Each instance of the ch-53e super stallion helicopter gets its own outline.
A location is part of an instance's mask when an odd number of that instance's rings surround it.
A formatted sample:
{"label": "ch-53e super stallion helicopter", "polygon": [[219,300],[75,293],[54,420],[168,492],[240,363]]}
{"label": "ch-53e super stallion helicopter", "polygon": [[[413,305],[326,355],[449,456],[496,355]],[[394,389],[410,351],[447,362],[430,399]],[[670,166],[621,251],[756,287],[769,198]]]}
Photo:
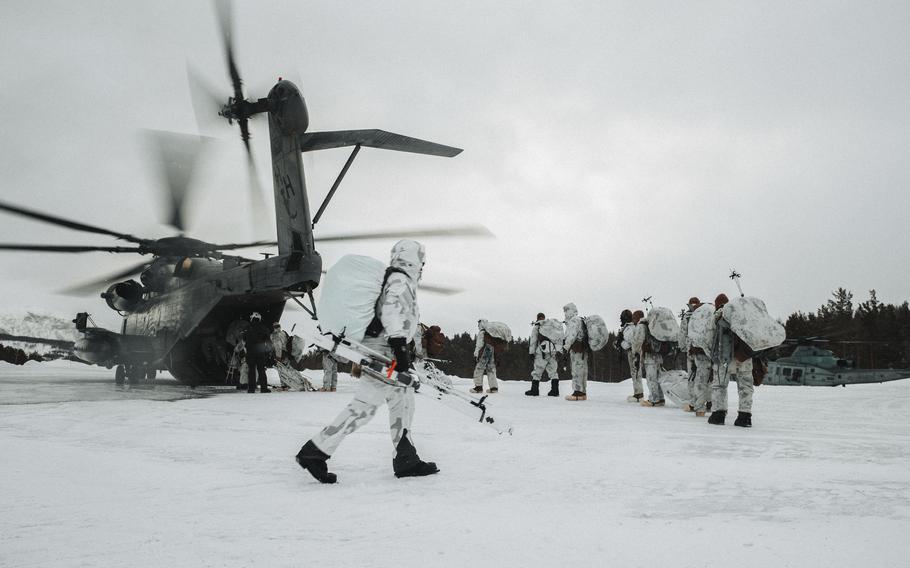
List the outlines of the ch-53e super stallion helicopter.
{"label": "ch-53e super stallion helicopter", "polygon": [[[148,254],[154,259],[92,283],[97,286],[142,272],[139,279],[116,282],[102,294],[108,306],[124,316],[120,333],[88,325],[87,314],[79,314],[74,322],[83,335],[75,344],[75,354],[84,361],[116,369],[116,380],[139,380],[165,368],[181,382],[191,385],[224,383],[230,352],[225,337],[230,324],[258,311],[266,323],[278,322],[288,300],[294,300],[315,317],[314,289],[321,283],[322,263],[312,231],[362,146],[454,158],[462,150],[379,130],[308,132],[309,116],[303,96],[291,81],[279,79],[265,98],[254,100],[245,98],[231,40],[231,11],[228,2],[215,3],[234,95],[214,111],[229,122],[236,122],[253,168],[248,121],[256,115],[267,114],[270,135],[277,241],[219,245],[183,236],[145,239],[0,202],[0,210],[72,229],[115,237],[133,246],[104,246],[1,244],[0,250],[76,253],[94,251]],[[311,217],[302,162],[302,152],[353,146],[353,150],[315,216]],[[180,138],[162,139],[168,169],[164,172],[173,205],[170,224],[183,232],[182,205],[194,150],[179,151]],[[330,240],[449,235],[477,236],[490,233],[480,226],[354,234],[321,239]],[[277,244],[278,254],[256,261],[224,253],[236,249]],[[309,298],[309,309],[299,298]],[[437,286],[439,292],[451,291]]]}

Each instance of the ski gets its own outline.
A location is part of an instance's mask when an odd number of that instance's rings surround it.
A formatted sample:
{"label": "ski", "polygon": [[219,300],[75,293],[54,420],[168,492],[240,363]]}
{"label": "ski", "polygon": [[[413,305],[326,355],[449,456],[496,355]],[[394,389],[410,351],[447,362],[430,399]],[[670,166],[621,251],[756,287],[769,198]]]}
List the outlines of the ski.
{"label": "ski", "polygon": [[360,343],[341,336],[326,334],[316,334],[310,338],[316,347],[326,350],[339,357],[361,365],[363,374],[375,379],[400,388],[414,388],[415,392],[434,399],[443,404],[476,420],[480,423],[492,428],[500,434],[512,434],[512,427],[498,419],[491,412],[485,396],[476,397],[458,390],[453,385],[451,379],[434,366],[431,361],[417,359],[414,368],[405,373],[398,373],[395,369],[395,362],[384,355]]}

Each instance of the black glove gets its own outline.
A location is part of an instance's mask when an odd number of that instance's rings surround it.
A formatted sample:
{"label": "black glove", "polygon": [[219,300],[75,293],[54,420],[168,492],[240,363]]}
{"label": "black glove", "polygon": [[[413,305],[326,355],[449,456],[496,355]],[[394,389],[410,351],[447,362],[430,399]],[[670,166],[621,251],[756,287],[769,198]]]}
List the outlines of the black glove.
{"label": "black glove", "polygon": [[388,342],[393,351],[394,357],[397,363],[396,366],[396,370],[400,373],[405,372],[412,367],[412,362],[405,338],[395,337],[393,338],[389,338]]}

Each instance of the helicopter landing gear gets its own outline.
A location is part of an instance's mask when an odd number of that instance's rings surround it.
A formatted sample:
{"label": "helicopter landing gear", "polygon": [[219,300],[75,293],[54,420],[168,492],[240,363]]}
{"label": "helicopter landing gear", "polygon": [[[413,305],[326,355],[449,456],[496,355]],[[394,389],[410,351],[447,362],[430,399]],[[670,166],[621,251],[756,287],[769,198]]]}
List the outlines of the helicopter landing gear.
{"label": "helicopter landing gear", "polygon": [[147,373],[146,368],[142,366],[136,365],[132,365],[126,368],[126,375],[130,385],[136,385],[142,383],[146,379]]}
{"label": "helicopter landing gear", "polygon": [[141,383],[154,381],[157,373],[156,369],[142,365],[117,365],[115,372],[115,382],[119,387],[128,382],[129,385],[136,385]]}

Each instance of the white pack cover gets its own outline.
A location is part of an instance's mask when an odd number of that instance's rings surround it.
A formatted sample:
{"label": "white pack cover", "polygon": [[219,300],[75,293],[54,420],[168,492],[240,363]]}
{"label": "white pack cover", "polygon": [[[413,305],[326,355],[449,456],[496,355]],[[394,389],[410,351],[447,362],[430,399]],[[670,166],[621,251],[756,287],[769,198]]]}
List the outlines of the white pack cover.
{"label": "white pack cover", "polygon": [[738,336],[754,351],[758,351],[781,345],[787,337],[784,327],[768,314],[767,308],[762,300],[752,297],[741,297],[730,300],[723,308],[723,317],[730,325],[732,331]]}
{"label": "white pack cover", "polygon": [[539,335],[553,342],[558,349],[560,349],[565,338],[565,334],[563,326],[561,322],[553,318],[549,318],[542,321],[539,326],[538,331]]}
{"label": "white pack cover", "polygon": [[675,370],[662,372],[659,377],[659,382],[664,395],[679,407],[689,403],[688,377],[685,371]]}
{"label": "white pack cover", "polygon": [[491,321],[487,321],[484,325],[484,330],[492,336],[509,342],[512,342],[512,333],[507,324],[501,322]]}
{"label": "white pack cover", "polygon": [[688,338],[690,345],[700,348],[708,355],[713,348],[715,329],[715,322],[714,317],[715,309],[713,304],[703,304],[693,312],[688,325]]}
{"label": "white pack cover", "polygon": [[597,351],[603,348],[607,344],[609,331],[602,317],[598,315],[592,315],[584,318],[587,333],[587,337],[589,346],[592,351]]}
{"label": "white pack cover", "polygon": [[358,255],[345,255],[330,268],[323,279],[319,301],[317,308],[320,327],[322,331],[338,334],[345,333],[346,337],[358,342],[362,341],[366,330],[375,315],[375,304],[381,291],[386,265],[380,261],[370,257]]}
{"label": "white pack cover", "polygon": [[659,341],[676,342],[679,332],[679,324],[675,315],[669,308],[663,307],[655,307],[647,313],[648,327],[651,335]]}

